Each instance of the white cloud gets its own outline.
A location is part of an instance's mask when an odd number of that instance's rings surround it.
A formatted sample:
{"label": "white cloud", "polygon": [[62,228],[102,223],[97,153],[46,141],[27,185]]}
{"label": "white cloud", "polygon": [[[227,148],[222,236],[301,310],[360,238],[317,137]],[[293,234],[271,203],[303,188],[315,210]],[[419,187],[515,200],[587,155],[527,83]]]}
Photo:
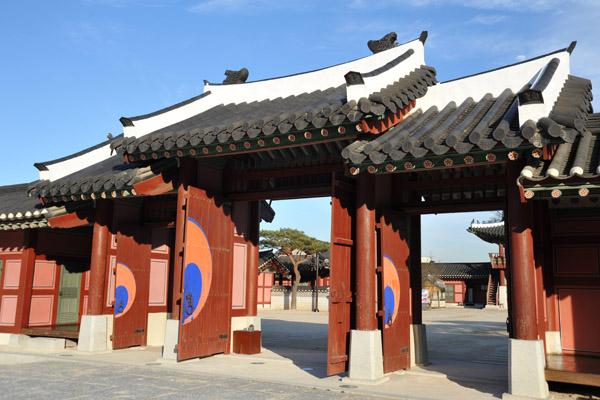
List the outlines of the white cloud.
{"label": "white cloud", "polygon": [[487,25],[493,25],[501,22],[506,20],[508,16],[502,15],[477,15],[469,21],[469,23]]}
{"label": "white cloud", "polygon": [[127,7],[161,7],[166,6],[178,0],[83,0],[84,4],[99,6],[106,6],[118,8]]}
{"label": "white cloud", "polygon": [[296,0],[288,1],[266,0],[203,0],[190,7],[187,8],[187,11],[200,14],[230,12],[255,12],[268,11],[301,7],[305,7],[309,1],[304,1],[304,2]]}
{"label": "white cloud", "polygon": [[528,57],[524,56],[526,55],[520,54],[515,57],[515,59],[518,61],[523,61]]}
{"label": "white cloud", "polygon": [[70,21],[68,24],[63,22],[62,27],[69,45],[79,49],[83,54],[92,54],[115,50],[113,49],[120,44],[120,38],[124,32],[123,27],[116,24],[100,24],[87,21]]}
{"label": "white cloud", "polygon": [[[599,3],[592,0],[531,0],[527,1],[517,0],[488,0],[484,1],[476,0],[409,0],[410,5],[417,7],[438,6],[459,6],[469,8],[495,10],[501,10],[517,12],[544,12],[568,9],[579,6],[590,7],[600,7]],[[390,0],[393,2],[403,2],[400,0]]]}
{"label": "white cloud", "polygon": [[369,0],[353,0],[348,6],[352,8],[373,9],[388,8],[395,5],[404,7],[408,6],[424,8],[425,7],[435,7],[454,6],[484,10],[492,10],[518,12],[548,12],[561,13],[561,10],[570,10],[574,7],[600,7],[600,3],[596,0],[530,0],[526,1],[520,0],[488,0],[484,1],[478,0]]}

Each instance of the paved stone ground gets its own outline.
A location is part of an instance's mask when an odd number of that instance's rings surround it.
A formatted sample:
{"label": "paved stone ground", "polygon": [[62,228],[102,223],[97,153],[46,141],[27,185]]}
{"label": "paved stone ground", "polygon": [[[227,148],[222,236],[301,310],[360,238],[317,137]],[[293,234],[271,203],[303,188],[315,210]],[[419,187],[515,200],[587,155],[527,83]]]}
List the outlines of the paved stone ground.
{"label": "paved stone ground", "polygon": [[252,400],[257,399],[295,399],[318,400],[341,399],[377,399],[372,396],[355,395],[288,385],[206,375],[175,372],[150,366],[142,367],[66,360],[49,361],[7,366],[0,366],[0,399],[79,399],[83,400],[100,399],[232,399]]}
{"label": "paved stone ground", "polygon": [[447,308],[445,309],[434,309],[423,312],[423,323],[426,324],[429,354],[430,360],[452,360],[476,363],[484,363],[508,366],[508,333],[506,329],[506,321],[508,314],[507,310],[464,308]]}
{"label": "paved stone ground", "polygon": [[[320,313],[261,310],[263,337],[263,353],[251,356],[237,355],[224,356],[220,355],[178,363],[170,363],[160,359],[160,348],[134,348],[100,354],[86,355],[71,349],[52,354],[20,353],[5,347],[0,355],[0,399],[106,399],[160,399],[165,398],[198,399],[365,399],[388,398],[441,400],[451,398],[470,400],[497,399],[507,390],[507,356],[506,310],[449,309],[424,311],[423,316],[427,328],[431,365],[391,374],[389,382],[371,387],[362,387],[344,382],[339,376],[325,377],[328,313]],[[588,393],[573,397],[576,390],[564,390],[568,399],[591,398]]]}

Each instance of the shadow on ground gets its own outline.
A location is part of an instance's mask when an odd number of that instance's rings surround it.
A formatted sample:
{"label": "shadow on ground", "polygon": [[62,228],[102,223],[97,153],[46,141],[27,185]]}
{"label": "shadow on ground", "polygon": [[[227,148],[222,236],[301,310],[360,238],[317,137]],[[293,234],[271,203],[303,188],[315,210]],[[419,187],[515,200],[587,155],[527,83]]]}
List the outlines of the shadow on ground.
{"label": "shadow on ground", "polygon": [[300,368],[306,371],[315,377],[322,378],[326,377],[327,345],[328,325],[326,324],[291,321],[276,319],[264,319],[261,321],[262,329],[262,347],[280,356],[290,360]]}

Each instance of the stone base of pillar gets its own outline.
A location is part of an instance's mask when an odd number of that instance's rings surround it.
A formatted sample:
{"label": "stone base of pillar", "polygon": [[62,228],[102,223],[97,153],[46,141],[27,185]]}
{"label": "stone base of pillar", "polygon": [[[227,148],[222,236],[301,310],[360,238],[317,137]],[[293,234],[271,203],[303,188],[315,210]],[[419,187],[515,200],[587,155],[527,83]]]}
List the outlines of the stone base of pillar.
{"label": "stone base of pillar", "polygon": [[550,399],[549,391],[544,372],[545,364],[544,344],[542,340],[527,340],[509,339],[509,393],[504,393],[502,399]]}
{"label": "stone base of pillar", "polygon": [[350,342],[349,369],[348,377],[342,380],[352,383],[375,385],[386,381],[390,378],[384,375],[383,370],[382,341],[381,330],[369,331],[351,330]]}
{"label": "stone base of pillar", "polygon": [[422,324],[411,325],[410,334],[410,345],[411,363],[411,367],[416,365],[422,366],[429,365],[427,340],[426,329],[426,325]]}
{"label": "stone base of pillar", "polygon": [[551,355],[562,355],[562,348],[560,332],[558,331],[547,331],[545,334],[546,354]]}
{"label": "stone base of pillar", "polygon": [[240,317],[231,317],[231,326],[230,339],[231,337],[230,346],[230,352],[233,352],[233,331],[247,329],[252,325],[252,329],[259,331],[261,330],[261,318],[257,316],[244,316]]}
{"label": "stone base of pillar", "polygon": [[84,352],[101,352],[111,349],[108,345],[112,331],[112,315],[83,315],[81,322],[77,350]]}
{"label": "stone base of pillar", "polygon": [[10,335],[8,340],[7,345],[11,347],[25,348],[27,345],[30,338],[29,336],[21,334],[8,334]]}
{"label": "stone base of pillar", "polygon": [[179,334],[179,330],[180,320],[168,319],[166,321],[164,337],[164,342],[162,358],[164,360],[173,361],[177,361],[177,353],[174,347],[178,344]]}
{"label": "stone base of pillar", "polygon": [[8,345],[12,334],[8,333],[0,333],[0,345]]}

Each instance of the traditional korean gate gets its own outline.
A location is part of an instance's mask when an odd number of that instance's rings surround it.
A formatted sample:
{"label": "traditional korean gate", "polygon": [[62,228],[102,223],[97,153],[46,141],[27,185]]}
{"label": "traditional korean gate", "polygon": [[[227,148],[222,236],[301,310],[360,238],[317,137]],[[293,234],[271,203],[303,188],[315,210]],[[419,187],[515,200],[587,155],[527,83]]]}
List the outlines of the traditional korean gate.
{"label": "traditional korean gate", "polygon": [[112,340],[114,349],[124,348],[134,346],[146,346],[147,336],[148,300],[151,251],[150,230],[139,226],[132,225],[119,228],[117,235],[117,247],[115,277],[115,309]]}
{"label": "traditional korean gate", "polygon": [[333,186],[331,236],[330,285],[327,374],[331,375],[346,372],[348,367],[348,349],[349,333],[351,329],[351,309],[352,295],[351,278],[353,241],[352,216],[354,209],[354,198],[353,187],[344,181],[342,176],[334,175]]}
{"label": "traditional korean gate", "polygon": [[230,213],[226,213],[223,205],[218,206],[213,198],[209,198],[205,191],[189,186],[187,199],[183,264],[183,291],[181,301],[181,309],[178,351],[178,360],[182,360],[229,352],[231,321],[231,283],[233,255],[233,226]]}
{"label": "traditional korean gate", "polygon": [[410,313],[410,278],[407,266],[409,255],[409,248],[407,234],[408,217],[397,212],[386,210],[380,220],[380,248],[382,272],[382,287],[383,308],[382,335],[384,372],[386,373],[402,369],[409,369],[410,363]]}

